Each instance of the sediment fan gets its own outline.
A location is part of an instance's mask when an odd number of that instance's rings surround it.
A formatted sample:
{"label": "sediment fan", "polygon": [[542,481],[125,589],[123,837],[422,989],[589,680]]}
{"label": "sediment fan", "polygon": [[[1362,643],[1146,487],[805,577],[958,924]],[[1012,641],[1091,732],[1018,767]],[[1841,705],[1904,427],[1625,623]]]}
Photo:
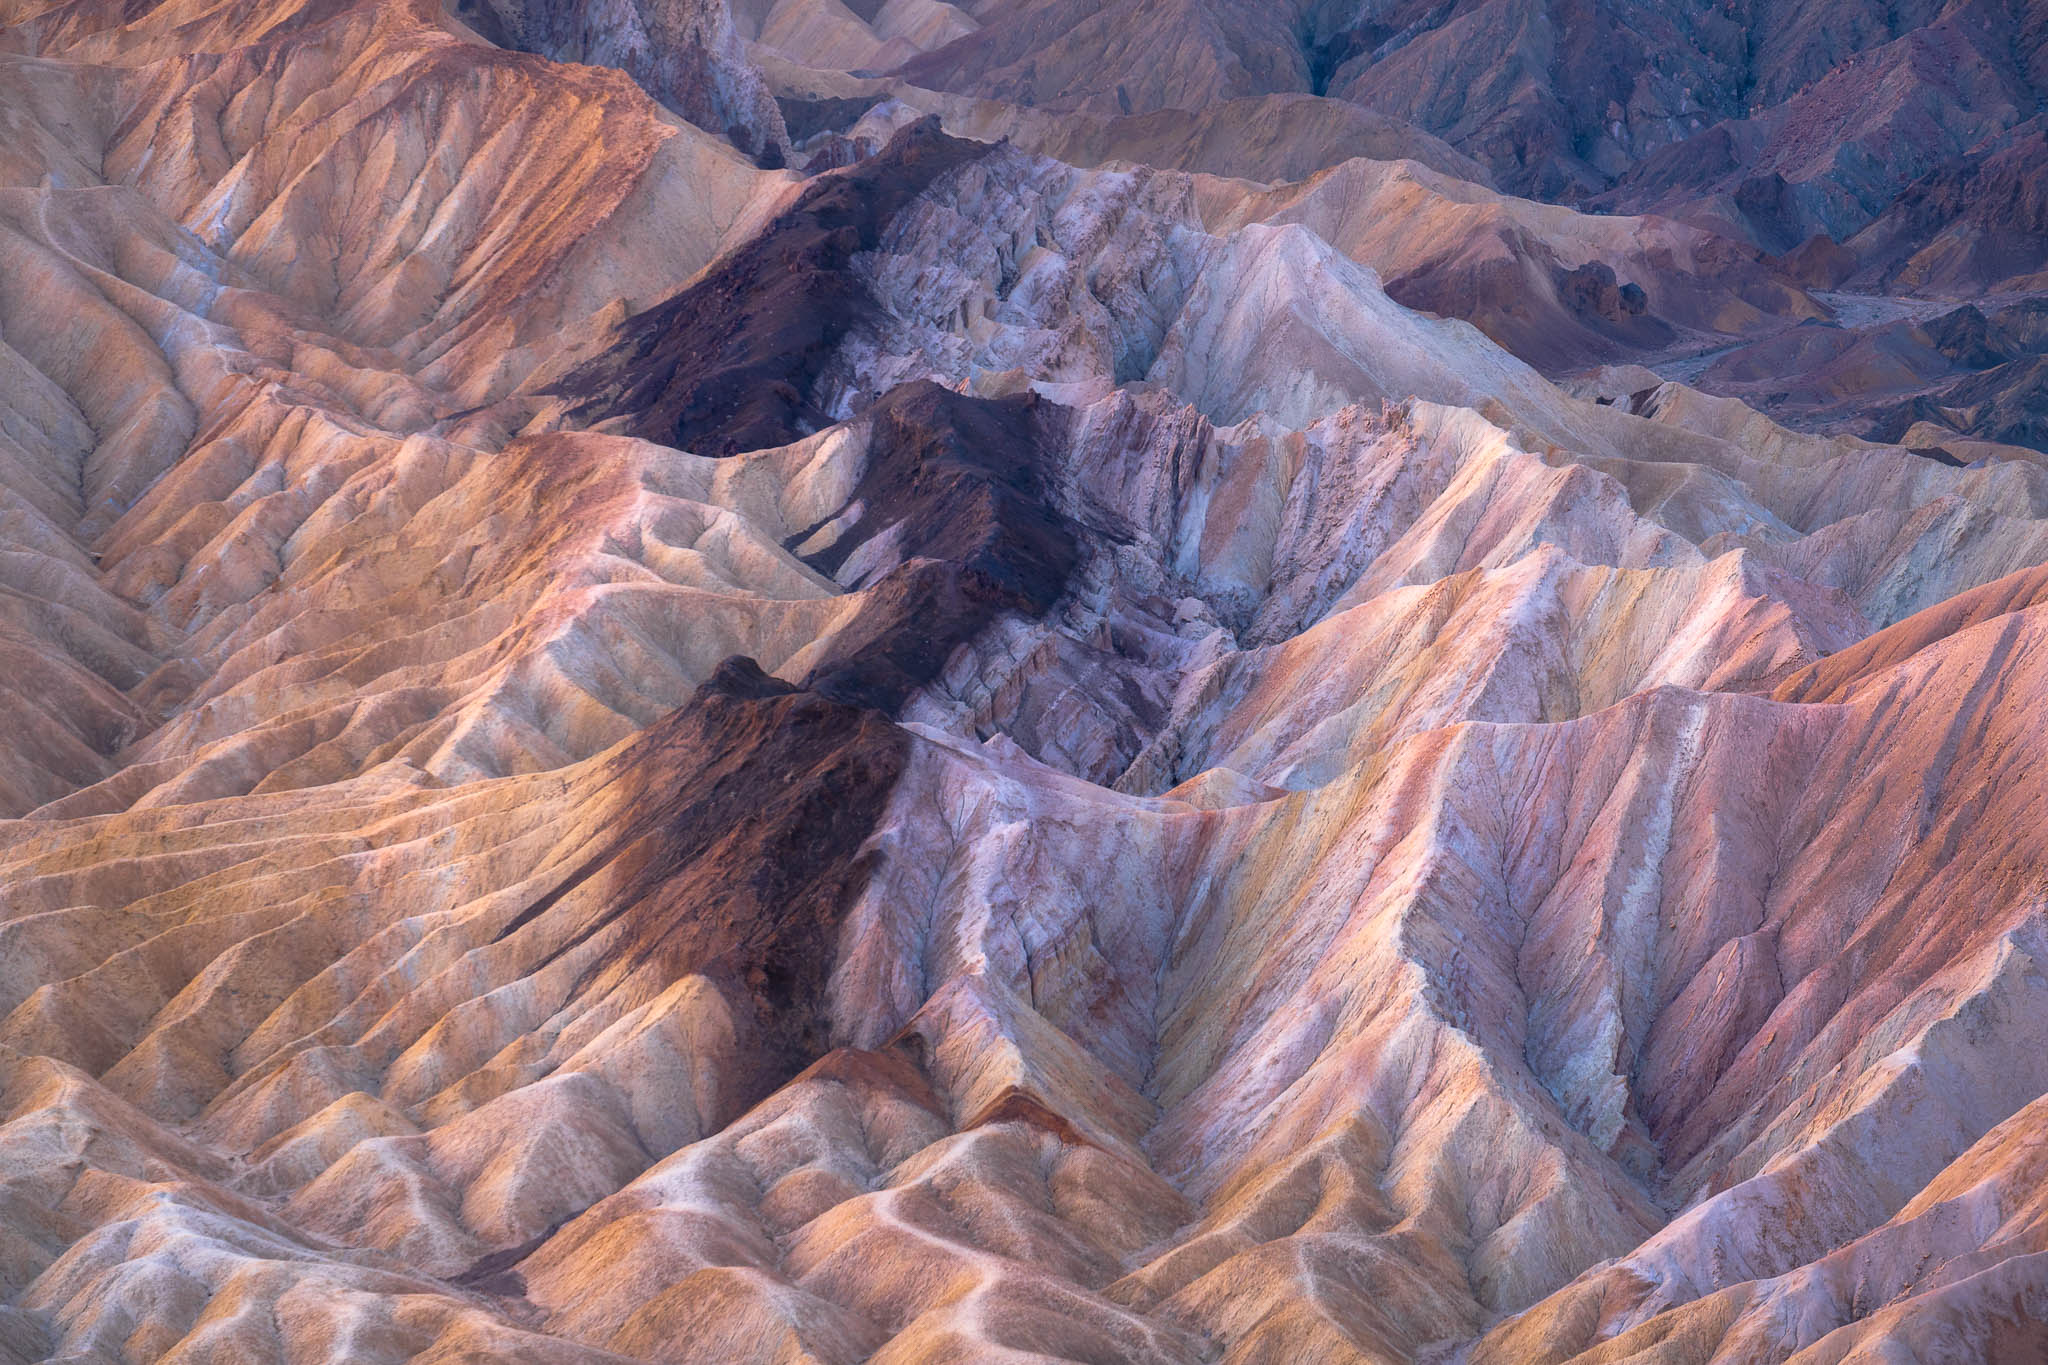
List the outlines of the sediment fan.
{"label": "sediment fan", "polygon": [[2048,227],[2048,19],[2015,4],[943,0],[0,0],[0,1361],[1270,1362],[2030,1362],[2048,1354]]}

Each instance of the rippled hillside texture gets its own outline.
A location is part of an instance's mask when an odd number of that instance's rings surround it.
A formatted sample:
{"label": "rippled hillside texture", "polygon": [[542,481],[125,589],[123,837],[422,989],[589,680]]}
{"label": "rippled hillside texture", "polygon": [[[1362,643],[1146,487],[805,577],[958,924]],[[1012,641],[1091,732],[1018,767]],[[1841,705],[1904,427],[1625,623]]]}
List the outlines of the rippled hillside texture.
{"label": "rippled hillside texture", "polygon": [[2048,7],[2023,0],[438,0],[0,0],[0,1363],[907,1362],[1976,1365],[2048,1358]]}

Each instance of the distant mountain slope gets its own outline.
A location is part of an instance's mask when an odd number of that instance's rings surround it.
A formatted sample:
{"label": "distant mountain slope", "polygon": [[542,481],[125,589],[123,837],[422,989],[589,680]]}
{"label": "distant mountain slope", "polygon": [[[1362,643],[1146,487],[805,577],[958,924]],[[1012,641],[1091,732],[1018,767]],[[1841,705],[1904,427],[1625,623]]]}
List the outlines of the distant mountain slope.
{"label": "distant mountain slope", "polygon": [[2048,90],[2048,21],[2034,7],[1989,0],[1824,4],[1510,0],[1373,0],[1359,5],[1300,0],[1274,6],[1219,0],[1075,6],[1067,0],[1031,0],[1019,5],[966,7],[982,26],[896,68],[911,83],[1044,107],[1117,112],[1201,108],[1227,97],[1301,91],[1361,104],[1441,136],[1485,165],[1502,189],[1535,197],[1673,214],[1786,251],[1819,231],[1844,239],[1876,218],[1909,183],[2040,112]]}

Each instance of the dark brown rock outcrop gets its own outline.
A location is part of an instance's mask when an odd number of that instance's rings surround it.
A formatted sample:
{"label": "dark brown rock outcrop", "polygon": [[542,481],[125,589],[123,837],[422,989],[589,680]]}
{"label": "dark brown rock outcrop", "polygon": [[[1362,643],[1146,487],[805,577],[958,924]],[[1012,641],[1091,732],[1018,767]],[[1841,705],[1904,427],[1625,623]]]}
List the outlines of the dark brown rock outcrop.
{"label": "dark brown rock outcrop", "polygon": [[891,219],[936,179],[984,154],[985,147],[948,137],[929,119],[904,129],[876,156],[820,179],[766,229],[677,295],[630,319],[607,351],[561,380],[557,392],[574,400],[576,417],[591,423],[621,418],[633,434],[717,456],[792,441],[831,422],[813,387],[834,346],[875,308],[850,266],[855,253],[873,247]]}

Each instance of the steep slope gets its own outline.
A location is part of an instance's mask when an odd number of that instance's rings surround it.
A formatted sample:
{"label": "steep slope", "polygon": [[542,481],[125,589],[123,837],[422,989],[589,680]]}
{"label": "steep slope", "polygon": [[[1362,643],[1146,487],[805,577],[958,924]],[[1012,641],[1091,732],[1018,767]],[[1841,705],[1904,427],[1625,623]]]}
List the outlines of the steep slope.
{"label": "steep slope", "polygon": [[1622,0],[1570,5],[1508,0],[1451,6],[1396,0],[1360,5],[1246,5],[1234,0],[1195,0],[1176,6],[1078,7],[1059,0],[964,8],[975,28],[904,61],[897,71],[912,84],[1028,105],[1123,114],[1202,109],[1234,97],[1300,92],[1366,106],[1443,137],[1487,167],[1503,189],[1550,199],[1606,194],[1629,209],[1676,209],[1782,251],[1823,230],[1845,238],[1924,172],[2039,111],[2045,30],[2027,8],[1974,0],[1906,5],[1661,5]]}
{"label": "steep slope", "polygon": [[[1667,1361],[2035,1358],[2044,1341],[2041,695],[2048,691],[2048,467],[2006,446],[1949,451],[1787,429],[1740,402],[1618,366],[1561,387],[1538,369],[1755,331],[1832,307],[1779,262],[1671,218],[1605,218],[1510,197],[1413,162],[1321,157],[1369,125],[1315,124],[1295,176],[1209,175],[1283,145],[1273,109],[1323,119],[1335,82],[1423,69],[1463,21],[1218,8],[780,4],[453,16],[409,2],[121,7],[69,0],[8,11],[0,66],[0,619],[0,1021],[0,1361]],[[815,170],[764,170],[712,121],[755,110],[739,42],[819,63],[903,62],[882,100],[820,130]],[[1789,99],[1842,55],[1958,19],[1872,13],[1838,30],[1756,23],[1755,97]],[[1974,375],[2034,355],[2029,309],[1915,320],[1931,353]],[[1627,14],[1616,44],[1677,45],[1684,10]],[[916,101],[941,85],[1074,109]],[[1482,25],[1550,23],[1541,7],[1473,6]],[[1175,129],[1169,99],[1221,112]]]}
{"label": "steep slope", "polygon": [[[1896,439],[1916,421],[1933,421],[1958,439],[2039,445],[2022,419],[2034,384],[2026,367],[1946,393],[1948,374],[1905,385],[1889,367],[1843,367],[1786,353],[1813,338],[1786,339],[1767,362],[1794,382],[1773,388],[1725,381],[1706,365],[1717,351],[1818,318],[1839,321],[1838,351],[1902,316],[1876,299],[1902,293],[1962,302],[1992,291],[2031,295],[2042,282],[2038,149],[2048,31],[2029,7],[1975,0],[1913,5],[1710,5],[1487,3],[1247,6],[1231,0],[1081,8],[1048,1],[993,9],[969,6],[946,44],[847,63],[820,49],[772,77],[833,128],[902,106],[941,114],[955,133],[1005,136],[1068,161],[1129,160],[1271,184],[1320,181],[1349,158],[1414,159],[1456,179],[1656,223],[1639,245],[1658,268],[1631,268],[1632,249],[1586,258],[1571,229],[1532,231],[1533,207],[1505,206],[1512,228],[1469,220],[1438,233],[1412,204],[1389,217],[1429,255],[1384,273],[1404,302],[1466,318],[1551,373],[1625,358],[1742,398],[1803,427]],[[1387,222],[1353,190],[1341,192],[1345,223]],[[1857,290],[1837,303],[1796,297],[1799,286]],[[833,81],[818,69],[855,67],[863,77]],[[1264,131],[1285,110],[1289,133],[1277,141]],[[858,125],[820,155],[843,155]],[[1903,423],[1889,415],[1906,398],[1917,406]],[[1655,284],[1688,298],[1645,299]],[[1349,131],[1367,113],[1383,127]]]}
{"label": "steep slope", "polygon": [[1823,315],[1825,309],[1771,260],[1711,234],[1660,219],[1599,217],[1505,196],[1407,164],[1353,160],[1300,183],[1251,194],[1225,183],[1198,187],[1205,223],[1225,229],[1250,222],[1298,223],[1382,276],[1392,297],[1409,307],[1462,318],[1520,357],[1553,374],[1628,355],[1665,349],[1692,335],[1740,336]]}
{"label": "steep slope", "polygon": [[746,56],[724,0],[659,0],[652,4],[569,5],[528,3],[524,0],[464,0],[452,8],[495,43],[565,61],[619,68],[662,103],[700,127],[726,136],[740,151],[779,166],[787,150],[787,134],[779,110],[758,73]]}

